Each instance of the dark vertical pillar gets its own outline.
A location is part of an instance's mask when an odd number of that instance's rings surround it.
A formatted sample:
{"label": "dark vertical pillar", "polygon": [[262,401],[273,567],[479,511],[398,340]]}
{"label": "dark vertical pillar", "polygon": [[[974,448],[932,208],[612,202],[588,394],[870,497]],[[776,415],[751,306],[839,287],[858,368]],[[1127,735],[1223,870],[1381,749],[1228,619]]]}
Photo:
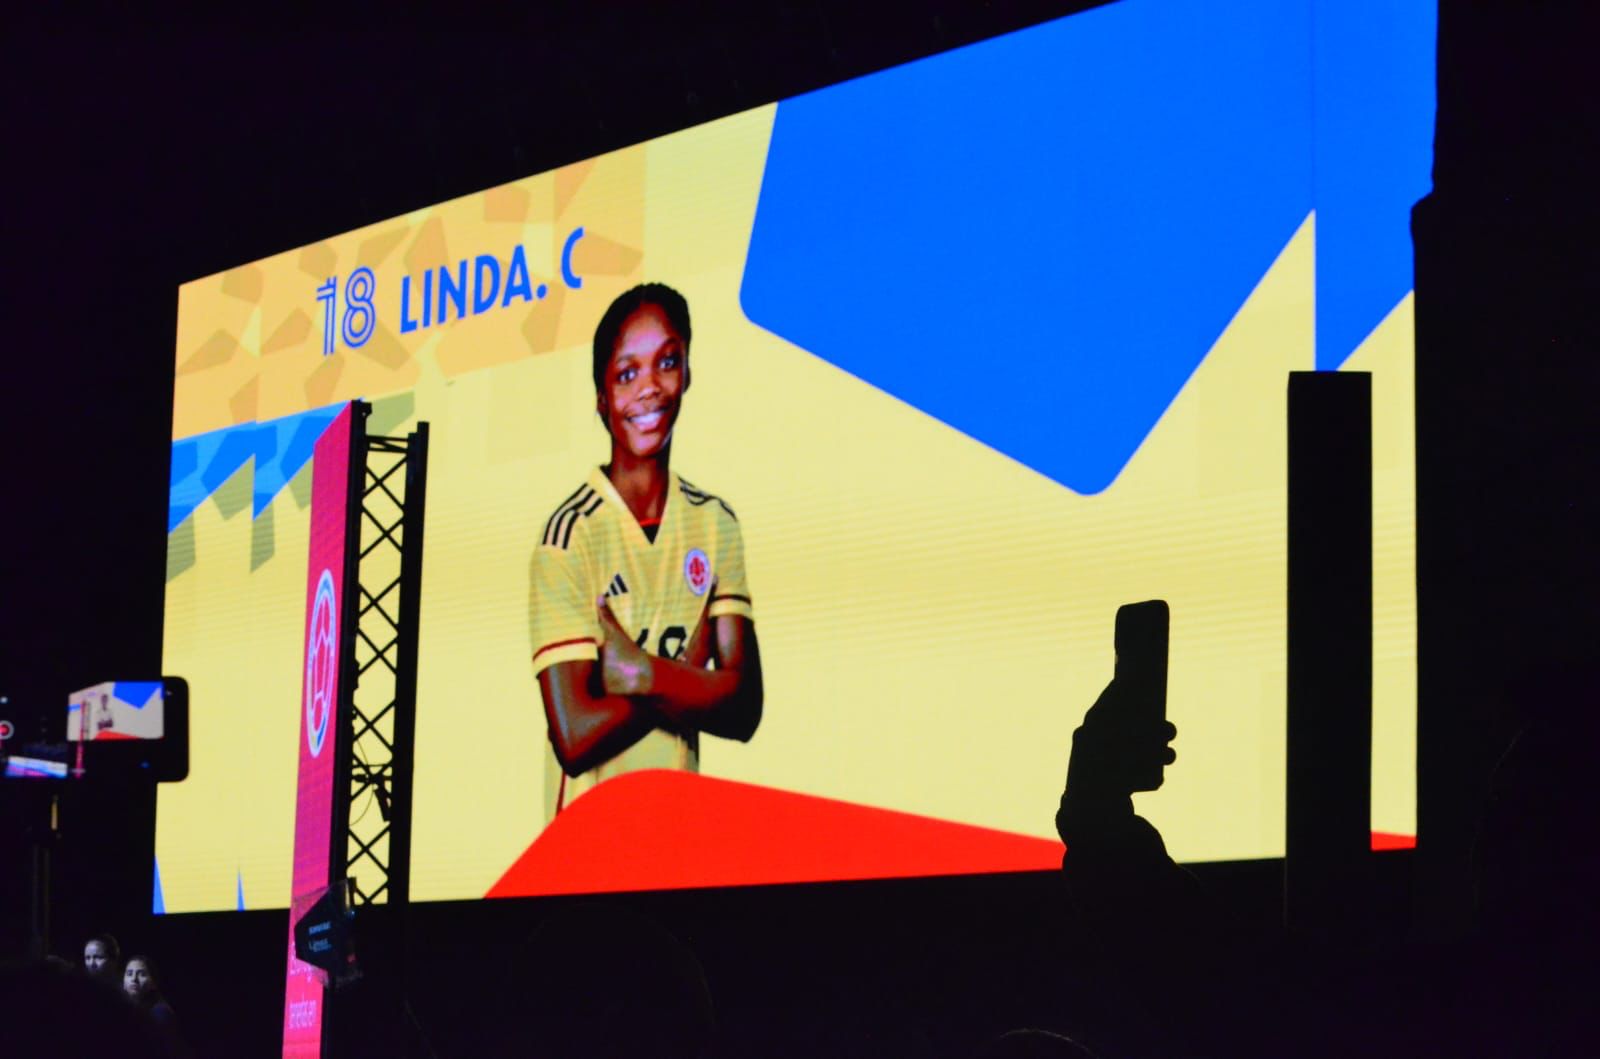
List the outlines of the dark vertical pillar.
{"label": "dark vertical pillar", "polygon": [[429,430],[428,423],[420,423],[407,440],[406,474],[397,638],[397,664],[395,678],[395,716],[393,762],[393,812],[391,829],[388,902],[401,910],[409,903],[409,882],[417,676]]}
{"label": "dark vertical pillar", "polygon": [[1371,375],[1352,372],[1295,372],[1289,376],[1288,469],[1288,642],[1285,913],[1289,927],[1316,933],[1349,931],[1364,922],[1369,902],[1372,678],[1372,594]]}
{"label": "dark vertical pillar", "polygon": [[1525,653],[1525,638],[1510,639],[1535,592],[1519,592],[1511,582],[1522,573],[1512,556],[1526,560],[1531,554],[1517,546],[1523,525],[1515,515],[1539,510],[1514,482],[1529,482],[1538,465],[1520,462],[1528,449],[1524,410],[1518,409],[1516,376],[1526,374],[1533,335],[1518,340],[1503,303],[1527,303],[1488,275],[1488,257],[1508,240],[1493,225],[1463,212],[1456,216],[1433,195],[1413,209],[1413,229],[1416,246],[1418,591],[1418,836],[1414,921],[1424,936],[1443,940],[1470,935],[1476,919],[1471,851],[1496,758],[1509,744],[1517,728],[1501,701],[1510,672]]}
{"label": "dark vertical pillar", "polygon": [[393,760],[393,812],[390,841],[388,912],[393,916],[394,971],[399,1009],[395,1014],[401,1055],[416,1054],[408,1027],[413,1019],[409,1005],[409,965],[411,836],[421,589],[425,521],[429,426],[424,421],[407,439],[405,511],[401,563],[401,594],[397,634],[398,662],[395,686],[395,716]]}
{"label": "dark vertical pillar", "polygon": [[1424,937],[1454,939],[1497,930],[1547,938],[1593,938],[1575,924],[1594,921],[1600,862],[1593,836],[1600,813],[1595,747],[1600,746],[1600,638],[1600,415],[1600,320],[1595,297],[1600,261],[1600,96],[1592,91],[1595,6],[1440,4],[1434,191],[1415,207],[1418,560],[1418,785],[1415,920]]}
{"label": "dark vertical pillar", "polygon": [[52,855],[56,837],[56,821],[59,805],[53,791],[47,809],[49,823],[40,828],[43,833],[35,836],[30,850],[32,867],[29,905],[30,913],[29,918],[30,930],[26,954],[29,959],[40,960],[51,952],[51,917]]}

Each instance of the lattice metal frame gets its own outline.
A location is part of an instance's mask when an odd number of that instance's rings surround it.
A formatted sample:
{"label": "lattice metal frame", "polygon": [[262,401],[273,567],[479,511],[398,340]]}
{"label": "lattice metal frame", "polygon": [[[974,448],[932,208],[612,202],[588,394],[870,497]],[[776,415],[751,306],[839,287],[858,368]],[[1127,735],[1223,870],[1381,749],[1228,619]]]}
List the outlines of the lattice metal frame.
{"label": "lattice metal frame", "polygon": [[355,640],[356,679],[347,742],[348,790],[345,861],[353,908],[379,904],[403,905],[408,902],[418,623],[428,430],[425,422],[405,438],[365,436],[359,511]]}

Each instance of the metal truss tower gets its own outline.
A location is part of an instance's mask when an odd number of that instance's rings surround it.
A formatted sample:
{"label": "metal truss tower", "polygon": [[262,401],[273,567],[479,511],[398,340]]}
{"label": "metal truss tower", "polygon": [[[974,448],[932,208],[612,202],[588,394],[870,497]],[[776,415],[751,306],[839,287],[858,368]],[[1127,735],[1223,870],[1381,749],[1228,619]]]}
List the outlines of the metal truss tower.
{"label": "metal truss tower", "polygon": [[[348,736],[348,814],[345,874],[351,881],[351,909],[385,903],[402,910],[409,902],[410,861],[418,635],[429,425],[421,422],[407,437],[368,436],[362,430],[364,471],[360,488],[357,573],[358,595],[355,640],[356,682]],[[370,406],[357,403],[364,417]]]}

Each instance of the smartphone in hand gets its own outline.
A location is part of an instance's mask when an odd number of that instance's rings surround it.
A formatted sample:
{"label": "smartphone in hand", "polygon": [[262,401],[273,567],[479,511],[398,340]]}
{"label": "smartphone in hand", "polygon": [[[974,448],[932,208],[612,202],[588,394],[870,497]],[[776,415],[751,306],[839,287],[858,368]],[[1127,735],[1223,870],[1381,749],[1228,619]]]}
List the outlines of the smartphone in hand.
{"label": "smartphone in hand", "polygon": [[1153,740],[1158,755],[1149,763],[1136,766],[1130,790],[1151,791],[1160,787],[1164,777],[1159,752],[1165,744],[1158,732],[1166,719],[1166,703],[1170,614],[1168,605],[1163,599],[1123,605],[1117,610],[1114,638],[1116,660],[1114,678],[1119,690],[1118,701],[1129,729]]}

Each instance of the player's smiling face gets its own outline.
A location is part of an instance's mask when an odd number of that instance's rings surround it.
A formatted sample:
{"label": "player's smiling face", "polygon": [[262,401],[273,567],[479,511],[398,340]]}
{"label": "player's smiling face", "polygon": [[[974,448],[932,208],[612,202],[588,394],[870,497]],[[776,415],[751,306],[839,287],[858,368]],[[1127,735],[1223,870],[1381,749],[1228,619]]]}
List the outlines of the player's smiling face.
{"label": "player's smiling face", "polygon": [[647,303],[623,320],[604,379],[604,392],[600,398],[600,411],[613,440],[613,449],[643,460],[657,455],[669,444],[686,384],[686,347],[661,308]]}

